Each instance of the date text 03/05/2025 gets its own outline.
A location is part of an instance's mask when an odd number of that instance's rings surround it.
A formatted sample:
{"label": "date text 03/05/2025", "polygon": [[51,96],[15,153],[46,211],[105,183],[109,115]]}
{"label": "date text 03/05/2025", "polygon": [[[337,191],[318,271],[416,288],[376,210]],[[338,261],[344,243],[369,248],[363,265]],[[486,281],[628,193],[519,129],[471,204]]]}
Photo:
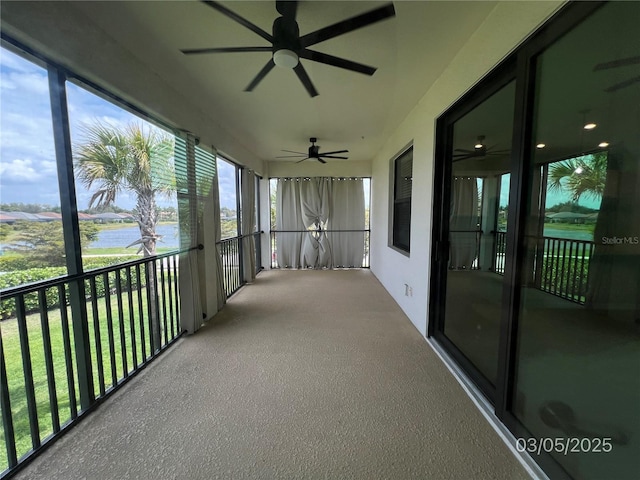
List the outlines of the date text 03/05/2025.
{"label": "date text 03/05/2025", "polygon": [[531,454],[551,453],[554,452],[566,455],[574,453],[609,453],[613,450],[612,438],[607,437],[599,438],[583,438],[573,437],[565,438],[559,437],[555,438],[549,437],[541,438],[517,438],[515,447],[518,452],[527,452]]}

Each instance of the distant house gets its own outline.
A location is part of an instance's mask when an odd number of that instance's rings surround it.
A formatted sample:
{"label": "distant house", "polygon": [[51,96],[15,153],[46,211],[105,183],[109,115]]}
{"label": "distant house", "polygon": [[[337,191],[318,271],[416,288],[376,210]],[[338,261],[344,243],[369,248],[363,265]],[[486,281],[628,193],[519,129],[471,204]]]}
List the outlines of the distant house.
{"label": "distant house", "polygon": [[[9,224],[13,224],[18,221],[34,221],[39,222],[62,221],[62,214],[55,212],[41,212],[36,214],[24,212],[12,212],[0,211],[0,223]],[[115,213],[111,212],[96,214],[79,213],[77,218],[81,221],[93,221],[97,223],[126,222],[134,222],[135,218],[132,214],[126,213]]]}
{"label": "distant house", "polygon": [[572,212],[559,212],[555,213],[546,213],[544,217],[552,223],[566,223],[585,224],[589,219],[589,223],[593,222],[594,214],[597,220],[597,213],[593,214],[585,214]]}
{"label": "distant house", "polygon": [[103,213],[97,214],[92,215],[96,222],[101,223],[114,223],[130,222],[134,220],[133,215],[125,213],[121,214],[110,212]]}
{"label": "distant house", "polygon": [[62,217],[60,213],[52,212],[41,212],[36,214],[35,215],[42,221],[61,221]]}
{"label": "distant house", "polygon": [[14,224],[17,219],[9,213],[0,211],[0,223],[3,224]]}
{"label": "distant house", "polygon": [[29,213],[25,212],[0,212],[0,214],[3,218],[2,223],[12,224],[16,222],[21,220],[28,221],[51,221],[47,219],[40,217],[36,214]]}
{"label": "distant house", "polygon": [[94,215],[78,212],[78,219],[81,221],[96,221],[96,219]]}

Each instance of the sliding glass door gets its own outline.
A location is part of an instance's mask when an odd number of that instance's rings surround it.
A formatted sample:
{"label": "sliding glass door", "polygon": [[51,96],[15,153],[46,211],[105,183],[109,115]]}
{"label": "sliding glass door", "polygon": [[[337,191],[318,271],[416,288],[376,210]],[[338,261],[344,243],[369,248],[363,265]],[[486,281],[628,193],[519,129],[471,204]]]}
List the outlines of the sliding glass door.
{"label": "sliding glass door", "polygon": [[433,235],[431,317],[430,332],[494,405],[497,415],[519,439],[516,448],[529,453],[552,478],[603,479],[640,479],[640,223],[640,36],[636,33],[640,12],[639,2],[614,2],[603,5],[573,5],[513,55],[512,59],[438,120],[436,220]]}
{"label": "sliding glass door", "polygon": [[449,148],[451,162],[446,174],[449,199],[443,206],[447,210],[440,241],[446,249],[441,266],[445,280],[445,288],[443,294],[443,309],[439,334],[442,340],[448,344],[460,361],[473,371],[478,383],[488,396],[493,396],[498,369],[499,332],[502,300],[504,252],[500,245],[504,244],[507,226],[507,216],[510,170],[510,160],[514,110],[515,82],[511,81],[452,124],[452,141]]}
{"label": "sliding glass door", "polygon": [[570,454],[553,449],[552,454],[574,478],[596,479],[605,478],[627,479],[640,478],[640,258],[640,77],[640,37],[637,31],[640,9],[637,2],[608,4],[541,54],[535,62],[537,82],[534,109],[532,159],[526,174],[529,186],[525,200],[528,212],[524,235],[525,254],[520,261],[521,282],[514,414],[536,436],[568,439]]}

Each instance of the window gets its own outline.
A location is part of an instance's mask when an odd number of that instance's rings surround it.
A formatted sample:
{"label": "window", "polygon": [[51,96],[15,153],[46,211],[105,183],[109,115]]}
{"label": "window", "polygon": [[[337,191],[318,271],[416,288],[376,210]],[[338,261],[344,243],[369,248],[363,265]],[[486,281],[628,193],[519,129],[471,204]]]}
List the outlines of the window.
{"label": "window", "polygon": [[[1,78],[0,85],[0,132],[1,136],[0,161],[0,187],[1,193],[0,216],[0,272],[20,272],[21,276],[3,275],[0,280],[0,289],[67,273],[66,269],[60,200],[52,124],[47,70],[3,48],[0,65]],[[38,275],[34,269],[41,269],[46,267],[52,267],[45,275]]]}
{"label": "window", "polygon": [[394,160],[393,181],[393,205],[392,220],[391,245],[396,248],[406,253],[410,252],[411,203],[412,189],[412,173],[413,147],[411,147]]}
{"label": "window", "polygon": [[230,162],[219,156],[217,158],[220,204],[221,232],[221,239],[231,238],[238,236],[237,199],[237,167]]}
{"label": "window", "polygon": [[[115,104],[90,91],[83,85],[67,82],[67,92],[71,138],[73,147],[75,182],[81,232],[85,230],[89,234],[82,236],[83,266],[86,270],[133,260],[142,255],[147,256],[164,253],[178,249],[179,245],[177,201],[175,191],[174,154],[174,136]],[[149,164],[144,162],[148,155]]]}

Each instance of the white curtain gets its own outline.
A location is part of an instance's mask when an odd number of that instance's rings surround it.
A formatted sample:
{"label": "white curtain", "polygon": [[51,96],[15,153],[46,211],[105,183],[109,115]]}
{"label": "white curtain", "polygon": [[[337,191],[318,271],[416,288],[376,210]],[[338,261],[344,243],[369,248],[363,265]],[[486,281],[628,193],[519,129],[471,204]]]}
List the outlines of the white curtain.
{"label": "white curtain", "polygon": [[254,171],[249,169],[243,168],[241,171],[241,203],[242,207],[241,216],[242,251],[243,263],[243,280],[250,283],[255,279],[256,271],[256,251],[254,234],[256,225],[256,211],[255,196],[256,184]]}
{"label": "white curtain", "polygon": [[[196,147],[194,137],[189,134],[186,140],[186,191],[181,193],[180,223],[181,233],[181,249],[191,248],[188,252],[181,254],[179,268],[179,282],[181,294],[181,325],[189,334],[194,333],[202,326],[203,322],[214,316],[227,300],[224,291],[221,260],[215,242],[220,238],[219,203],[217,184],[215,151],[210,153]],[[201,245],[203,249],[195,248]]]}
{"label": "white curtain", "polygon": [[360,230],[360,232],[333,232],[328,234],[330,241],[332,253],[332,267],[362,267],[364,252],[364,235],[365,221],[364,188],[362,179],[354,178],[331,178],[332,189],[330,214],[327,226],[328,231],[343,230]]}
{"label": "white curtain", "polygon": [[180,310],[181,327],[189,333],[195,332],[202,323],[203,315],[201,303],[199,264],[199,251],[192,249],[198,245],[199,238],[198,205],[196,194],[195,167],[195,138],[189,133],[186,140],[186,182],[184,178],[181,182],[186,183],[186,192],[179,196],[180,210],[181,250],[189,250],[179,255],[179,287],[181,295]]}
{"label": "white curtain", "polygon": [[451,208],[449,229],[450,233],[450,250],[449,269],[471,269],[477,254],[478,208],[479,204],[477,182],[476,177],[454,177],[452,192]]}
{"label": "white curtain", "polygon": [[304,234],[302,246],[302,268],[331,268],[331,250],[328,237],[325,232],[330,210],[330,195],[331,183],[329,178],[315,177],[300,181],[300,201],[303,224],[306,230],[312,230]]}
{"label": "white curtain", "polygon": [[302,208],[300,202],[300,179],[280,178],[277,183],[276,204],[276,230],[281,233],[276,233],[277,259],[278,266],[282,268],[297,268],[301,266],[301,260],[302,242],[304,233],[290,233],[293,231],[302,231],[306,229],[302,217]]}
{"label": "white curtain", "polygon": [[[310,178],[279,179],[276,200],[276,229],[281,232],[276,234],[278,267],[307,268],[331,268],[335,266],[348,266],[361,267],[364,253],[364,232],[327,232],[327,230],[364,230],[365,217],[363,183],[362,179],[338,179],[326,177],[314,177]],[[291,230],[304,231],[304,233],[287,233]]]}

